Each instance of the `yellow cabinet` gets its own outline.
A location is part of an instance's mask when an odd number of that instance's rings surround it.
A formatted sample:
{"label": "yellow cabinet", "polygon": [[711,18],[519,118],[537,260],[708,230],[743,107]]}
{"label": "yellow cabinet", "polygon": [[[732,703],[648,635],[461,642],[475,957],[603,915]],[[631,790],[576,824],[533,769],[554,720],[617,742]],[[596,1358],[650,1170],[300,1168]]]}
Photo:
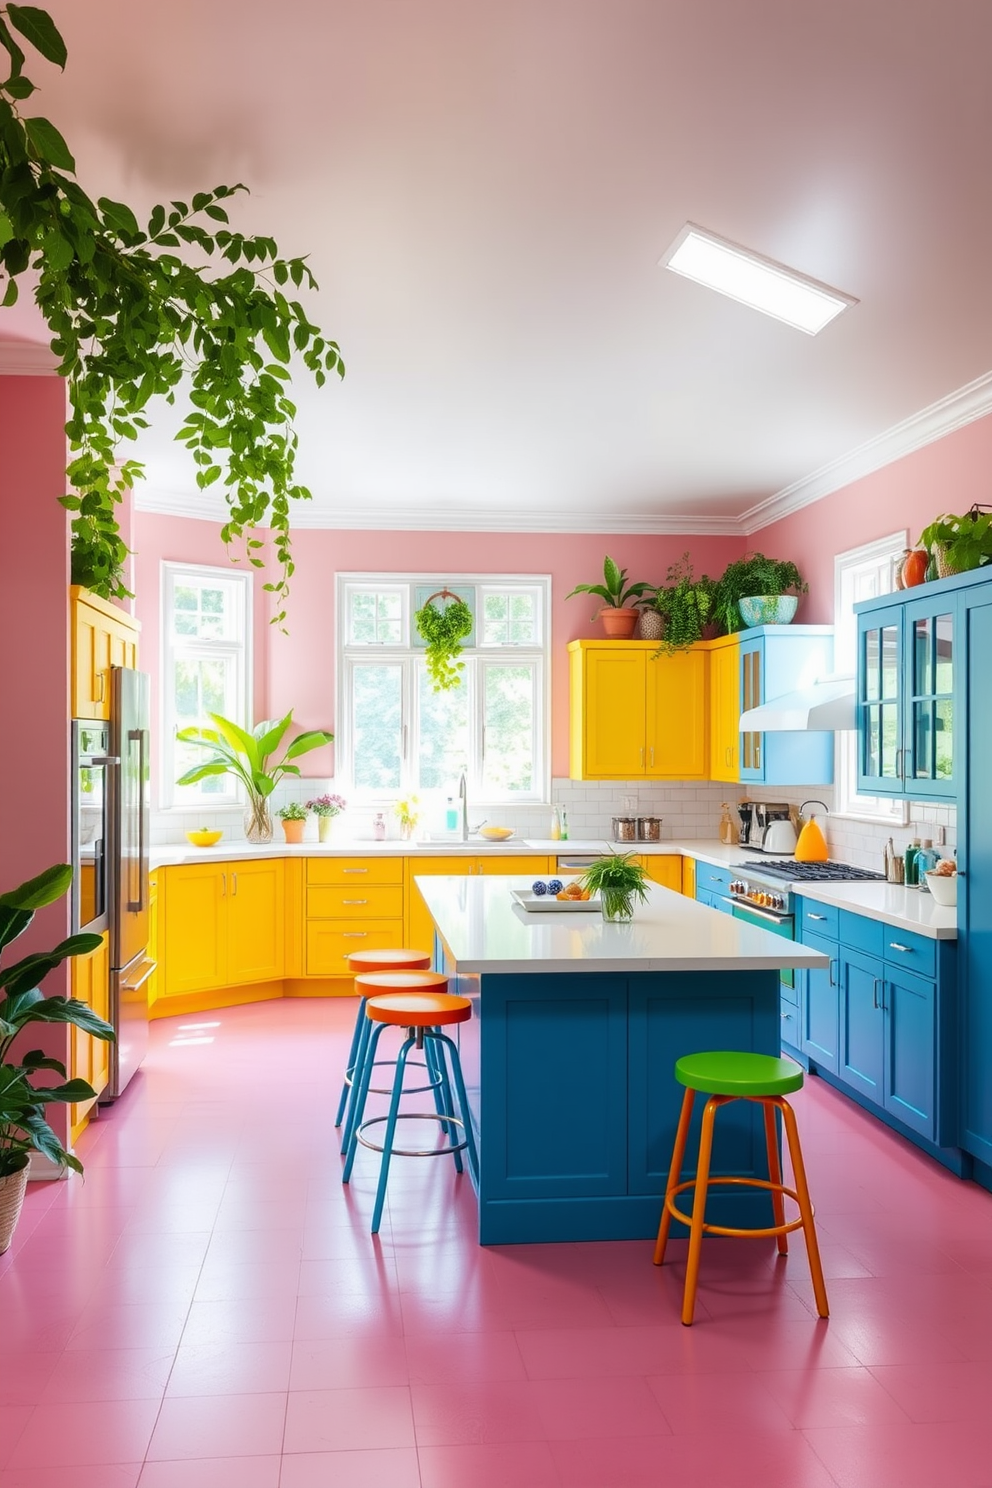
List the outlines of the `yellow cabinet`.
{"label": "yellow cabinet", "polygon": [[702,646],[660,657],[654,642],[600,642],[576,641],[569,643],[571,711],[570,732],[570,776],[575,779],[646,779],[703,780],[708,778],[708,653]]}
{"label": "yellow cabinet", "polygon": [[[148,939],[147,954],[150,960],[158,964],[159,959],[159,877],[157,870],[150,873],[148,883]],[[146,983],[149,1010],[160,995],[160,981],[159,972],[156,968]]]}
{"label": "yellow cabinet", "polygon": [[[109,954],[109,936],[105,932],[98,949],[86,956],[73,958],[71,962],[71,996],[85,1003],[99,1016],[109,1021],[110,1013]],[[98,1097],[108,1083],[110,1064],[110,1043],[93,1037],[77,1027],[70,1025],[69,1077],[87,1079]],[[70,1107],[71,1136],[73,1140],[84,1127],[96,1097]]]}
{"label": "yellow cabinet", "polygon": [[304,969],[307,976],[342,977],[350,975],[347,954],[364,949],[398,949],[404,946],[404,861],[402,857],[365,858],[355,857],[307,859],[305,900]]}
{"label": "yellow cabinet", "polygon": [[284,971],[284,864],[281,858],[170,866],[162,871],[161,906],[163,964],[159,1000],[216,988],[281,978]]}
{"label": "yellow cabinet", "polygon": [[418,876],[470,876],[478,874],[493,875],[545,875],[550,870],[547,856],[514,854],[509,856],[501,854],[476,858],[468,855],[410,857],[406,859],[408,879],[408,921],[407,946],[431,952],[434,942],[434,925],[423,899],[413,880]]}
{"label": "yellow cabinet", "polygon": [[641,863],[651,880],[676,892],[682,892],[682,857],[677,854],[646,854],[641,856]]}
{"label": "yellow cabinet", "polygon": [[735,782],[739,781],[740,713],[740,644],[738,636],[727,636],[706,644],[710,650],[709,667],[710,727],[709,774],[713,781]]}
{"label": "yellow cabinet", "polygon": [[682,874],[681,891],[683,895],[695,899],[696,883],[696,860],[689,856],[684,856],[682,860]]}
{"label": "yellow cabinet", "polygon": [[78,586],[71,586],[70,591],[71,623],[71,716],[77,718],[110,719],[110,668],[114,665],[133,668],[137,665],[137,649],[139,622],[118,607]]}

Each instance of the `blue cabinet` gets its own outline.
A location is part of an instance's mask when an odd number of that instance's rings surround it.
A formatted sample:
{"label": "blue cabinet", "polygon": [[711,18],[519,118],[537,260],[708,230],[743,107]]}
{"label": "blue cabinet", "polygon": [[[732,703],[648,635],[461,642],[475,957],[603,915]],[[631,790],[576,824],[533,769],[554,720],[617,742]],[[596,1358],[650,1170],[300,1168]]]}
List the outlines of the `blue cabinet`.
{"label": "blue cabinet", "polygon": [[[826,626],[769,625],[751,628],[740,633],[741,708],[743,712],[816,681],[831,672],[833,657],[833,630]],[[740,734],[740,781],[773,785],[808,785],[833,783],[834,734],[820,732],[779,731],[766,733],[746,732]]]}
{"label": "blue cabinet", "polygon": [[954,737],[960,722],[960,604],[958,592],[939,583],[911,591],[897,602],[890,596],[858,606],[857,722],[859,741],[858,789],[864,793],[921,799],[957,799],[960,768]]}
{"label": "blue cabinet", "polygon": [[800,1016],[800,1048],[815,1064],[836,1074],[838,1067],[838,1011],[839,1007],[837,973],[838,946],[837,942],[804,929],[802,940],[805,945],[831,958],[828,969],[813,969],[806,971],[801,985]]}
{"label": "blue cabinet", "polygon": [[989,761],[992,732],[992,687],[988,678],[992,651],[992,581],[972,588],[964,597],[963,632],[966,654],[967,699],[966,752],[962,809],[958,813],[961,861],[966,864],[966,875],[958,882],[961,970],[960,1070],[961,1078],[961,1146],[976,1160],[976,1174],[985,1185],[992,1188],[992,792]]}

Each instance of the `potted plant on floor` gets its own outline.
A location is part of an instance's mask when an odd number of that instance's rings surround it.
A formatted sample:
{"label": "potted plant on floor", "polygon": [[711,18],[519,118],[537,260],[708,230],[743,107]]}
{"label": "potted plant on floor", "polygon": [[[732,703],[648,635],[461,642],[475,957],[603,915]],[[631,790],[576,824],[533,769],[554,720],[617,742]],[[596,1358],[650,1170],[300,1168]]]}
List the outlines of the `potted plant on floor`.
{"label": "potted plant on floor", "polygon": [[307,807],[297,802],[291,802],[278,809],[277,814],[282,824],[285,840],[288,844],[302,844],[307,818],[309,814]]}
{"label": "potted plant on floor", "polygon": [[648,898],[647,874],[634,853],[619,854],[611,853],[591,864],[578,882],[591,893],[600,892],[603,919],[614,922],[626,922],[632,919],[635,899],[641,903]]}
{"label": "potted plant on floor", "polygon": [[566,598],[582,593],[594,595],[604,602],[594,613],[592,619],[601,618],[606,636],[615,639],[629,639],[632,635],[638,619],[639,609],[629,601],[642,599],[653,587],[649,582],[627,583],[627,568],[621,568],[607,555],[604,561],[604,582],[600,584],[577,584]]}
{"label": "potted plant on floor", "polygon": [[964,515],[945,514],[937,518],[924,529],[917,544],[926,548],[933,561],[935,578],[944,578],[992,563],[992,510],[975,505]]}
{"label": "potted plant on floor", "polygon": [[[114,1041],[114,1029],[82,1002],[58,996],[46,997],[37,984],[65,959],[94,952],[102,943],[99,934],[73,934],[49,951],[35,952],[0,970],[0,1253],[8,1250],[23,1201],[32,1151],[37,1151],[61,1168],[82,1172],[80,1161],[64,1147],[44,1117],[48,1103],[69,1104],[94,1098],[95,1092],[87,1080],[67,1078],[64,1064],[36,1049],[13,1055],[11,1047],[28,1026],[40,1024],[70,1024],[99,1039]],[[67,892],[73,875],[70,865],[56,865],[0,896],[0,953],[31,924],[36,910],[55,902]],[[32,1081],[42,1072],[52,1072],[63,1078],[60,1084],[37,1085]]]}
{"label": "potted plant on floor", "polygon": [[346,801],[339,794],[324,794],[308,801],[306,805],[308,810],[317,817],[319,842],[326,843],[332,839],[332,830],[335,817],[346,809]]}
{"label": "potted plant on floor", "polygon": [[[704,574],[700,579],[695,578],[689,553],[685,552],[679,560],[667,569],[666,582],[655,590],[651,608],[663,620],[662,643],[657,654],[670,654],[675,651],[688,648],[703,637],[704,628],[712,623],[716,584]],[[647,634],[642,613],[641,634],[646,638],[658,638]]]}
{"label": "potted plant on floor", "polygon": [[210,758],[187,771],[177,780],[180,785],[194,784],[209,776],[231,774],[243,784],[248,796],[248,806],[245,813],[245,836],[252,843],[271,842],[273,830],[268,801],[279,779],[285,775],[300,776],[300,769],[290,762],[310,751],[333,741],[335,735],[323,729],[307,731],[296,736],[274,764],[269,761],[278,749],[292,721],[291,709],[280,721],[269,720],[258,723],[250,733],[232,721],[214,713],[207,714],[215,728],[190,727],[178,732],[177,740],[210,750]]}
{"label": "potted plant on floor", "polygon": [[759,552],[753,552],[729,564],[716,585],[714,600],[714,617],[728,634],[759,624],[789,623],[795,615],[799,596],[808,592],[808,586],[794,563],[767,557]]}

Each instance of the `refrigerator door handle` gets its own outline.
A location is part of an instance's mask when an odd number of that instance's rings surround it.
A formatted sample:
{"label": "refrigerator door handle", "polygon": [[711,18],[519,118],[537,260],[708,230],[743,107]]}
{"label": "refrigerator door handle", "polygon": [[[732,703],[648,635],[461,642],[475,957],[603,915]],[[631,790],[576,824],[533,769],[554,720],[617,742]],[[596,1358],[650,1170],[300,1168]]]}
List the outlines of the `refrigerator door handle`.
{"label": "refrigerator door handle", "polygon": [[143,807],[143,785],[145,778],[145,743],[146,731],[141,728],[130,730],[128,734],[129,753],[132,746],[137,744],[138,755],[137,762],[136,788],[132,796],[132,801],[137,821],[137,858],[129,858],[129,871],[134,873],[137,885],[137,896],[128,898],[128,907],[130,911],[141,912],[145,907],[145,892],[144,888],[146,851],[145,834],[145,813]]}
{"label": "refrigerator door handle", "polygon": [[158,968],[157,962],[147,960],[142,963],[144,968],[143,973],[136,981],[128,981],[123,984],[123,989],[136,992],[141,989]]}

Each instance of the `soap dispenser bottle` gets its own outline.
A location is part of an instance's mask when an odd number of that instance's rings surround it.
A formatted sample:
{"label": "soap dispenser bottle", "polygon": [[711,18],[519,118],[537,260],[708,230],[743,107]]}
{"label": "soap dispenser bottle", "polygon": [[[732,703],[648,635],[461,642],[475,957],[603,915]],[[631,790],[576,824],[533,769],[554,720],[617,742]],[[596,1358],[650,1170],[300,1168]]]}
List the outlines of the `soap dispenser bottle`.
{"label": "soap dispenser bottle", "polygon": [[555,804],[552,808],[550,831],[550,839],[553,841],[559,841],[562,835],[559,809]]}

